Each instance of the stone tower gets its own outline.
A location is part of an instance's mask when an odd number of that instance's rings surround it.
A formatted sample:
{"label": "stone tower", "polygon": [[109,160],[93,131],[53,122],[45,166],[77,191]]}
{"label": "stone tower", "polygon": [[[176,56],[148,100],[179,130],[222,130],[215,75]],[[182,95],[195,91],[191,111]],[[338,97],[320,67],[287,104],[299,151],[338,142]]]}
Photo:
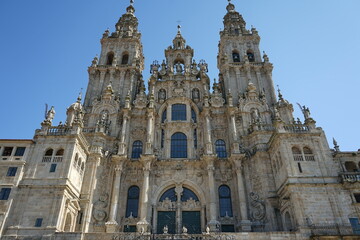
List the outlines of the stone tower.
{"label": "stone tower", "polygon": [[248,30],[244,20],[230,0],[224,20],[224,30],[220,32],[218,63],[220,75],[211,87],[206,61],[194,59],[194,50],[187,44],[179,26],[171,45],[165,49],[165,60],[152,62],[147,93],[142,76],[144,60],[135,9],[132,0],[111,34],[108,29],[102,36],[100,57],[95,57],[89,69],[89,82],[84,102],[80,94],[75,102],[69,106],[65,123],[54,126],[55,109],[51,106],[32,140],[0,140],[1,170],[4,176],[0,182],[0,237],[5,240],[20,239],[114,240],[153,239],[229,239],[233,240],[258,239],[333,239],[347,235],[352,239],[359,239],[354,235],[359,233],[360,175],[358,171],[360,164],[359,152],[341,152],[335,140],[334,149],[330,149],[323,131],[311,116],[309,108],[300,105],[305,120],[293,119],[293,105],[286,100],[279,90],[277,99],[272,78],[272,66],[267,55],[261,56],[259,46],[260,38],[255,28]]}

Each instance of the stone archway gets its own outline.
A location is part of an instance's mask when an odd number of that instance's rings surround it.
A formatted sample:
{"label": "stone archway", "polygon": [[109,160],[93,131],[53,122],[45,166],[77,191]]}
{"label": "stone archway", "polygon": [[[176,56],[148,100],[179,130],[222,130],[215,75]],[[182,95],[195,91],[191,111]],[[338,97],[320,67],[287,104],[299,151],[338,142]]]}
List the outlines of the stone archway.
{"label": "stone archway", "polygon": [[177,185],[169,188],[162,192],[156,206],[154,223],[156,226],[156,232],[159,234],[163,233],[167,231],[170,234],[176,234],[183,233],[183,227],[187,228],[187,233],[192,234],[200,234],[202,229],[203,223],[204,209],[197,194],[193,190],[186,186],[181,185]]}

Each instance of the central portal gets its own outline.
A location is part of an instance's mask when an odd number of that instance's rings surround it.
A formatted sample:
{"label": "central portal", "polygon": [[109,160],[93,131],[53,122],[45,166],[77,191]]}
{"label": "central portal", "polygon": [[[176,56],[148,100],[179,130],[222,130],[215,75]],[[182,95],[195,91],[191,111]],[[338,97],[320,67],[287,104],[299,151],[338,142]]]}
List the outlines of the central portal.
{"label": "central portal", "polygon": [[183,227],[187,228],[187,233],[192,234],[201,234],[201,214],[202,208],[199,199],[195,193],[191,190],[185,187],[181,187],[171,188],[164,192],[159,200],[157,207],[157,227],[156,229],[158,234],[164,233],[164,229],[170,234],[178,234],[183,233]]}

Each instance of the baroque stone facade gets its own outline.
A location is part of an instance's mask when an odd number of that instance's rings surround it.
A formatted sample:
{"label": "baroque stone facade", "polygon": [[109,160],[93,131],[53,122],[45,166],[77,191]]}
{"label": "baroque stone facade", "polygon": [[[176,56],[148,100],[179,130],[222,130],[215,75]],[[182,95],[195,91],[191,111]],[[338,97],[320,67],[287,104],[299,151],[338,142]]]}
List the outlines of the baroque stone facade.
{"label": "baroque stone facade", "polygon": [[192,238],[213,239],[326,239],[331,236],[358,240],[360,200],[360,161],[359,152],[341,152],[335,140],[333,150],[328,145],[324,132],[316,124],[307,107],[301,106],[305,121],[293,118],[293,105],[284,99],[280,91],[276,94],[272,78],[273,66],[265,53],[261,54],[259,47],[260,38],[255,28],[248,30],[243,18],[229,0],[220,37],[218,60],[219,77],[211,87],[206,61],[193,59],[194,51],[185,41],[180,26],[171,46],[165,50],[165,61],[152,63],[147,92],[142,75],[144,60],[133,1],[119,20],[114,32],[105,31],[101,40],[101,54],[93,60],[89,70],[89,82],[84,102],[81,95],[67,110],[66,124],[52,126],[56,110],[52,106],[32,140],[0,140],[0,169],[2,173],[0,199],[0,239],[188,239]]}

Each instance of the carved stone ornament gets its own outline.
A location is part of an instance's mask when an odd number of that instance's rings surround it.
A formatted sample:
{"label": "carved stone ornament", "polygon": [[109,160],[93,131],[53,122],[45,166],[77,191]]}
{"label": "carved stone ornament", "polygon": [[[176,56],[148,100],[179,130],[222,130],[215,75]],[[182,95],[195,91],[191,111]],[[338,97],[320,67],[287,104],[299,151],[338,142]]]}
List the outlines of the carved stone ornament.
{"label": "carved stone ornament", "polygon": [[182,81],[175,81],[174,84],[173,94],[174,96],[178,96],[182,97],[185,96],[185,90],[183,86],[184,86],[184,82]]}
{"label": "carved stone ornament", "polygon": [[198,201],[196,201],[192,198],[191,198],[186,201],[187,202],[182,202],[182,209],[185,210],[192,210],[201,208],[201,203]]}
{"label": "carved stone ornament", "polygon": [[159,202],[157,206],[158,206],[159,209],[167,210],[170,209],[174,209],[176,206],[176,202],[170,202],[172,201],[168,198],[166,198],[161,202]]}
{"label": "carved stone ornament", "polygon": [[106,219],[108,215],[106,209],[107,211],[108,201],[108,194],[104,193],[104,194],[100,196],[98,201],[94,203],[93,217],[97,223],[105,222]]}
{"label": "carved stone ornament", "polygon": [[223,98],[221,93],[216,90],[211,96],[210,101],[209,101],[212,107],[219,108],[217,107],[222,107],[224,105],[225,101]]}
{"label": "carved stone ornament", "polygon": [[145,135],[146,131],[146,129],[141,127],[137,128],[136,128],[132,130],[131,131],[131,135],[134,137],[139,137],[137,138],[142,137]]}
{"label": "carved stone ornament", "polygon": [[149,102],[145,93],[146,92],[140,92],[140,93],[136,95],[136,100],[133,101],[135,108],[140,109],[146,108],[146,107]]}
{"label": "carved stone ornament", "polygon": [[266,210],[265,206],[264,201],[260,199],[259,195],[257,193],[251,192],[250,195],[251,203],[250,201],[251,209],[251,217],[253,221],[265,221],[266,217]]}

